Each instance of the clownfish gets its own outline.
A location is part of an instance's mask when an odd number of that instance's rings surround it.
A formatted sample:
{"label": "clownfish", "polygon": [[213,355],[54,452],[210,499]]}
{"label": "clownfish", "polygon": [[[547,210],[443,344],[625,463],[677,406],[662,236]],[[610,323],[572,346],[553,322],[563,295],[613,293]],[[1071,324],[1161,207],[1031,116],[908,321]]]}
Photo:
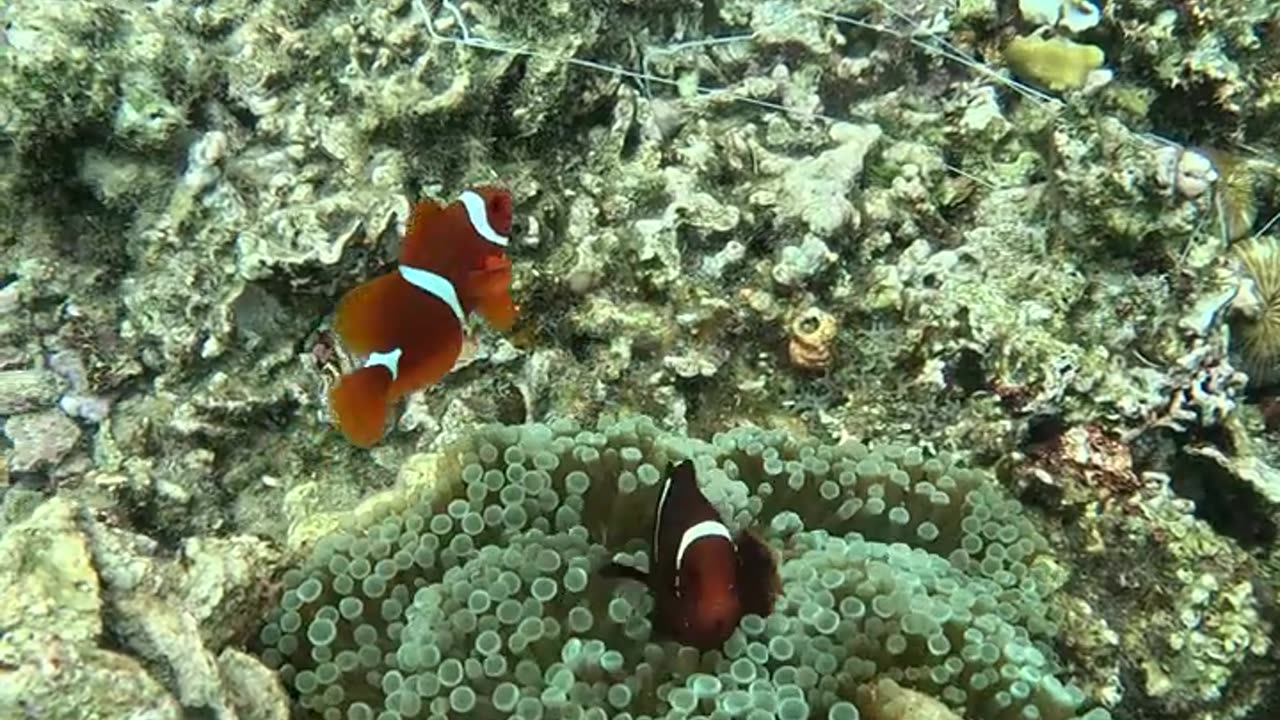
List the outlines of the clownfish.
{"label": "clownfish", "polygon": [[368,355],[362,368],[342,376],[329,394],[331,407],[343,434],[356,445],[368,448],[382,437],[389,406],[404,395],[435,383],[453,368],[464,342],[464,318],[476,310],[493,327],[504,332],[512,327],[518,310],[510,295],[511,264],[506,252],[513,214],[511,194],[498,188],[484,187],[464,192],[457,201],[445,207],[426,199],[415,204],[400,250],[397,269],[350,289],[338,302],[334,327],[344,344],[354,353]]}
{"label": "clownfish", "polygon": [[632,579],[647,585],[654,597],[653,627],[657,633],[704,651],[721,647],[745,614],[769,615],[781,587],[775,557],[766,544],[753,533],[743,531],[735,539],[696,483],[694,464],[688,460],[670,468],[659,494],[654,517],[652,554],[649,573],[613,562],[601,571],[607,577]]}

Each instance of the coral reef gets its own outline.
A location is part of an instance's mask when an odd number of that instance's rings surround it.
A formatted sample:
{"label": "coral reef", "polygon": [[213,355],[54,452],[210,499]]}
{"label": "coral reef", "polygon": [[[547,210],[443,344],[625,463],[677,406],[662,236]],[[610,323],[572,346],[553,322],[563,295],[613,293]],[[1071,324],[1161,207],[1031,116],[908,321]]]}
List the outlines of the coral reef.
{"label": "coral reef", "polygon": [[[0,714],[75,717],[81,707],[267,718],[286,712],[278,675],[243,650],[241,633],[262,620],[266,579],[316,553],[337,564],[396,522],[435,553],[424,595],[466,626],[509,602],[474,611],[440,592],[446,580],[565,613],[557,623],[487,625],[505,644],[479,656],[454,644],[433,669],[391,676],[387,657],[367,659],[387,680],[365,703],[463,675],[424,703],[489,712],[500,675],[508,715],[533,711],[520,685],[603,700],[590,714],[710,707],[709,690],[746,715],[881,717],[1010,703],[1050,718],[1102,704],[1118,717],[1261,718],[1277,700],[1277,658],[1269,639],[1280,581],[1280,435],[1267,303],[1280,187],[1274,142],[1280,74],[1275,4],[1261,0],[1102,3],[1091,0],[844,2],[575,0],[154,2],[7,0],[0,16],[0,392],[0,540],[3,605]],[[785,552],[789,589],[778,618],[744,624],[730,658],[657,657],[644,630],[644,598],[576,584],[582,562],[628,547],[637,530],[575,530],[569,483],[600,469],[562,449],[566,435],[475,428],[568,418],[586,427],[609,412],[644,412],[671,435],[644,428],[643,467],[695,455],[739,523],[759,522]],[[508,339],[478,329],[453,374],[405,403],[384,443],[369,453],[348,447],[331,427],[324,393],[349,363],[327,332],[335,298],[388,263],[413,200],[450,197],[479,181],[510,186],[518,215],[511,248],[521,320]],[[739,441],[751,434],[800,466],[808,499],[819,453],[833,466],[858,446],[907,472],[904,448],[993,470],[1029,508],[996,503],[1035,545],[1031,586],[1014,593],[974,563],[946,564],[964,533],[939,524],[933,547],[919,537],[917,498],[892,509],[827,472],[827,480],[885,514],[861,527],[776,510],[787,491]],[[414,667],[444,622],[398,566],[380,601],[398,601]],[[847,687],[829,688],[799,666],[854,652],[819,642],[833,610],[862,637]],[[348,625],[325,568],[320,596],[298,569],[286,574],[301,647],[325,603]],[[997,599],[980,622],[947,618],[942,635],[896,632],[976,586]],[[507,642],[542,652],[587,617],[593,622],[570,659],[551,651],[538,683]],[[1022,652],[993,677],[972,665],[989,636],[1012,637]],[[314,680],[320,704],[333,659],[289,659],[288,692]],[[570,439],[599,454],[632,446],[592,431]],[[1042,74],[1044,48],[1076,59],[1065,79]],[[363,599],[358,612],[383,642],[394,624]],[[987,498],[1004,497],[984,471],[963,470]],[[476,512],[501,553],[471,537]],[[459,481],[424,506],[425,483]],[[615,493],[613,476],[577,498]],[[507,450],[546,441],[516,463]]]}
{"label": "coral reef", "polygon": [[1274,18],[1274,9],[1257,0],[1231,0],[1219,3],[1191,2],[1181,14],[1177,8],[1158,3],[1144,2],[1127,6],[1115,14],[1114,21],[1126,35],[1125,60],[1153,73],[1172,104],[1189,89],[1198,102],[1181,110],[1168,106],[1161,108],[1178,120],[1187,120],[1186,114],[1200,108],[1229,113],[1252,122],[1268,122],[1276,110],[1275,57],[1271,55],[1264,39]]}

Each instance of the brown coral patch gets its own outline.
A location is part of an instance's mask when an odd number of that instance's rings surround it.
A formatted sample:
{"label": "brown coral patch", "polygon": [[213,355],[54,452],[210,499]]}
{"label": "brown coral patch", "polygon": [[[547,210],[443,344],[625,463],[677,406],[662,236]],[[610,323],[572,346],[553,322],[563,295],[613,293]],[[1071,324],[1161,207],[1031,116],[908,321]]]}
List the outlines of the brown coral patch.
{"label": "brown coral patch", "polygon": [[1057,491],[1060,505],[1074,505],[1099,500],[1117,500],[1132,497],[1145,483],[1135,471],[1131,450],[1127,443],[1095,426],[1085,425],[1066,428],[1041,439],[1026,449],[1026,461],[1013,470],[1020,484],[1029,487],[1048,485]]}

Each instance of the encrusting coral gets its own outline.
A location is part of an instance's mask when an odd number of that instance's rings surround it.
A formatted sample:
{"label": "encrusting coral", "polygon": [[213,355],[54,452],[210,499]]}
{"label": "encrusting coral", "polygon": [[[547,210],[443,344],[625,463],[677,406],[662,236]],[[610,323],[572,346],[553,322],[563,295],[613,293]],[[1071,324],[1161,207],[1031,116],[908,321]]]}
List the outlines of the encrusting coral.
{"label": "encrusting coral", "polygon": [[[709,443],[664,433],[643,417],[582,429],[572,422],[484,428],[436,459],[432,490],[398,490],[367,523],[321,537],[306,564],[287,573],[282,601],[260,633],[261,654],[295,692],[301,707],[322,718],[582,718],[679,717],[716,712],[726,717],[878,717],[857,688],[867,682],[890,680],[936,698],[974,718],[1075,718],[1086,696],[1057,677],[1064,670],[1051,647],[1058,629],[1046,597],[1054,591],[1046,541],[988,474],[914,447],[808,444],[780,432],[747,427],[718,435]],[[600,578],[595,571],[617,552],[643,564],[647,516],[668,461],[693,457],[704,492],[732,526],[757,528],[782,557],[783,592],[771,617],[746,616],[721,650],[701,654],[651,636],[648,593]],[[1091,720],[1110,717],[1104,709],[1084,713]]]}

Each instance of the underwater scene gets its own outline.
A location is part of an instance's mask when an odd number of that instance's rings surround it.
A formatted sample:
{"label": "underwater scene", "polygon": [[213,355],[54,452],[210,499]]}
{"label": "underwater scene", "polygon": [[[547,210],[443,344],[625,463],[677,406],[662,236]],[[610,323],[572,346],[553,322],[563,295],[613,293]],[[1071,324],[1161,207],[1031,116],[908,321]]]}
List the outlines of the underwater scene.
{"label": "underwater scene", "polygon": [[1280,720],[1280,3],[1275,0],[0,0],[0,720]]}

